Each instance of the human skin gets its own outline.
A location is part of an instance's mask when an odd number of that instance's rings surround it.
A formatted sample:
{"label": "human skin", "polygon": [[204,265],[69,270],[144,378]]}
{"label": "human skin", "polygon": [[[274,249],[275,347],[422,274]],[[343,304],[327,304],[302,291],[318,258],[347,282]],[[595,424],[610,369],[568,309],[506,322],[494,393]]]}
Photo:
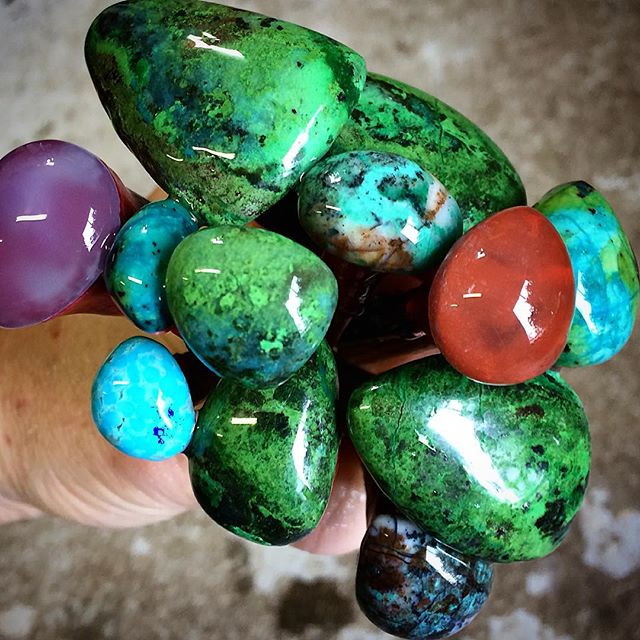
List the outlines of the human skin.
{"label": "human skin", "polygon": [[[125,318],[110,318],[93,315],[74,315],[55,319],[40,326],[0,332],[0,523],[47,515],[58,516],[87,525],[114,528],[136,527],[171,518],[197,506],[189,481],[187,460],[182,454],[163,462],[150,462],[131,458],[119,452],[101,438],[90,416],[90,386],[99,366],[114,347],[136,331]],[[343,446],[338,471],[327,510],[318,529],[295,545],[308,551],[319,553],[344,553],[357,549],[366,528],[364,483],[362,468],[353,450]],[[184,351],[183,342],[175,336],[168,334],[157,338],[172,351]]]}

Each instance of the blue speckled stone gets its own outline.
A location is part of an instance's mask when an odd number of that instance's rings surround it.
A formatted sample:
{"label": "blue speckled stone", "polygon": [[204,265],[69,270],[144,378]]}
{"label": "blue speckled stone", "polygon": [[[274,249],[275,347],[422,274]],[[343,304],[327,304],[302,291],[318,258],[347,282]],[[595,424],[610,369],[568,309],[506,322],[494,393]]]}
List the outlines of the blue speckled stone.
{"label": "blue speckled stone", "polygon": [[447,547],[408,520],[389,515],[378,515],[370,526],[361,546],[356,579],[356,594],[361,609],[370,620],[385,632],[404,638],[424,640],[451,636],[469,624],[487,601],[492,584],[493,570],[490,563],[463,555]]}
{"label": "blue speckled stone", "polygon": [[463,222],[458,205],[439,181],[413,161],[395,154],[371,151],[356,151],[333,156],[323,161],[304,175],[299,188],[299,216],[301,225],[315,242],[323,248],[349,262],[379,271],[394,271],[409,272],[423,269],[439,262],[462,232]]}
{"label": "blue speckled stone", "polygon": [[175,248],[184,238],[197,230],[195,217],[185,208],[172,199],[148,204],[123,225],[117,236],[106,263],[104,275],[107,288],[127,317],[140,329],[147,332],[167,331],[173,324],[165,296],[165,279],[168,262]]}
{"label": "blue speckled stone", "polygon": [[94,421],[102,435],[116,448],[130,456],[150,460],[164,460],[182,452],[190,441],[195,424],[195,414],[186,379],[174,358],[166,348],[153,340],[142,337],[134,337],[123,342],[110,354],[96,376],[92,390],[92,413]]}
{"label": "blue speckled stone", "polygon": [[570,367],[596,365],[608,360],[621,350],[630,337],[637,314],[639,290],[638,265],[627,237],[610,205],[602,195],[586,182],[578,181],[560,185],[549,192],[533,207],[547,216],[565,241],[572,263],[576,285],[576,309],[565,350],[556,364]]}

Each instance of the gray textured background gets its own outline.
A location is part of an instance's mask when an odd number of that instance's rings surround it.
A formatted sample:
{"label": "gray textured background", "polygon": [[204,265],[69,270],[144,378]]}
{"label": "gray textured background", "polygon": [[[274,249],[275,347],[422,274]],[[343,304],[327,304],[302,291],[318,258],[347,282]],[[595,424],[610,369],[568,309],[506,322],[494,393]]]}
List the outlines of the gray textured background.
{"label": "gray textured background", "polygon": [[[522,176],[532,203],[556,183],[582,178],[601,188],[617,210],[637,252],[640,245],[640,69],[640,3],[632,1],[571,2],[499,0],[368,0],[237,0],[234,4],[311,26],[353,46],[366,57],[370,68],[412,83],[451,103],[486,130],[506,152]],[[48,519],[0,528],[0,638],[75,639],[228,638],[359,640],[382,638],[356,610],[352,586],[356,558],[312,558],[292,549],[268,550],[236,540],[196,513],[168,523],[126,533],[98,531]],[[587,500],[566,542],[556,554],[541,561],[498,568],[496,586],[488,608],[461,638],[501,640],[640,639],[640,444],[639,342],[637,335],[614,361],[595,369],[571,372],[568,377],[584,400],[593,427],[594,465]],[[33,138],[56,137],[79,143],[103,157],[131,187],[145,194],[153,184],[117,138],[92,89],[82,58],[82,41],[89,22],[109,0],[0,0],[0,155]]]}

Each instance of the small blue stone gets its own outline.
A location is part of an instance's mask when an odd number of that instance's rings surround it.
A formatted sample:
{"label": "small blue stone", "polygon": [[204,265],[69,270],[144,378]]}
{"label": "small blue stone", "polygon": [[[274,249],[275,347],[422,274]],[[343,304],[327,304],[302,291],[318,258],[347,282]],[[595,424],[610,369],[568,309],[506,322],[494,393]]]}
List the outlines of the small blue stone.
{"label": "small blue stone", "polygon": [[133,457],[155,461],[167,459],[185,450],[190,441],[195,424],[195,413],[187,382],[179,366],[169,351],[159,343],[145,337],[133,337],[121,343],[108,357],[95,378],[92,390],[92,416],[101,434],[115,447],[124,453]]}
{"label": "small blue stone", "polygon": [[449,637],[468,625],[487,601],[492,584],[493,572],[491,564],[462,554],[446,546],[408,520],[389,515],[378,515],[369,528],[361,546],[356,579],[356,595],[362,611],[374,624],[387,633],[412,640],[422,640]]}
{"label": "small blue stone", "polygon": [[173,324],[165,296],[165,277],[169,260],[176,247],[184,238],[197,230],[197,224],[193,214],[172,199],[148,204],[123,225],[116,238],[106,263],[104,277],[109,292],[129,319],[141,330],[152,333],[168,330]]}

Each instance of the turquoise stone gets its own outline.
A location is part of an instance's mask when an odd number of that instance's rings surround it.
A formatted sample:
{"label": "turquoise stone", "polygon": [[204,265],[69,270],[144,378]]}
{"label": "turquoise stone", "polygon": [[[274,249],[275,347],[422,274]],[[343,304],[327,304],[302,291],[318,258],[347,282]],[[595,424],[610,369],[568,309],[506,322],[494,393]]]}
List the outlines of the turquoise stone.
{"label": "turquoise stone", "polygon": [[86,37],[85,54],[88,68],[101,101],[121,138],[153,177],[173,198],[185,202],[199,217],[199,221],[211,226],[225,223],[241,225],[254,218],[278,201],[313,163],[326,154],[356,103],[365,80],[365,62],[356,52],[315,31],[251,12],[197,0],[130,0],[108,7],[95,19]]}
{"label": "turquoise stone", "polygon": [[459,206],[463,217],[465,231],[492,214],[514,206],[526,204],[526,196],[522,182],[510,162],[493,141],[474,124],[456,110],[425,92],[395,80],[374,74],[369,74],[363,92],[350,120],[342,130],[331,150],[332,155],[349,151],[368,150],[395,153],[411,159],[440,180]]}
{"label": "turquoise stone", "polygon": [[596,365],[607,361],[621,350],[631,336],[637,313],[640,287],[637,262],[628,239],[613,210],[602,194],[583,180],[560,185],[546,194],[534,207],[548,217],[564,240],[572,263],[576,285],[576,308],[566,347],[557,364],[569,367]]}
{"label": "turquoise stone", "polygon": [[330,157],[314,167],[304,175],[299,188],[299,217],[301,225],[315,242],[323,248],[349,262],[379,271],[397,271],[408,272],[421,270],[440,262],[453,243],[462,233],[462,218],[458,206],[439,181],[414,162],[398,155],[371,151],[356,151]]}
{"label": "turquoise stone", "polygon": [[317,525],[327,505],[337,464],[338,438],[335,419],[337,380],[335,363],[330,349],[324,342],[308,363],[282,386],[261,390],[248,390],[229,380],[222,380],[200,412],[193,440],[187,452],[190,462],[190,474],[195,495],[203,509],[219,524],[235,534],[264,545],[286,545],[304,536]]}
{"label": "turquoise stone", "polygon": [[412,640],[426,640],[451,636],[469,624],[488,600],[494,572],[490,563],[465,556],[447,547],[409,520],[393,515],[381,514],[374,519],[367,532],[361,546],[356,579],[356,595],[361,609],[373,623],[387,633]]}
{"label": "turquoise stone", "polygon": [[539,558],[553,551],[562,540],[583,499],[590,467],[590,444],[587,419],[578,397],[557,373],[549,372],[521,385],[489,386],[474,382],[452,369],[441,357],[432,357],[394,370],[357,389],[350,398],[348,416],[351,439],[368,470],[389,499],[410,519],[446,544],[463,553],[491,561],[506,562]]}
{"label": "turquoise stone", "polygon": [[123,342],[110,354],[97,374],[92,387],[92,417],[101,434],[115,447],[127,455],[148,460],[164,460],[184,451],[190,441],[195,423],[195,414],[186,379],[171,353],[162,345],[148,338],[134,337]]}
{"label": "turquoise stone", "polygon": [[329,268],[313,253],[285,237],[262,229],[222,226],[202,230],[186,238],[176,249],[170,260],[167,275],[167,297],[171,313],[182,337],[196,355],[215,372],[223,377],[233,377],[247,386],[262,387],[281,384],[303,366],[319,346],[327,331],[337,304],[337,283]]}
{"label": "turquoise stone", "polygon": [[194,216],[181,205],[170,200],[148,204],[124,224],[117,236],[107,260],[104,275],[107,289],[128,318],[141,330],[153,333],[167,330],[174,324],[166,302],[165,287],[166,272],[169,260],[176,246],[188,235],[198,230]]}

